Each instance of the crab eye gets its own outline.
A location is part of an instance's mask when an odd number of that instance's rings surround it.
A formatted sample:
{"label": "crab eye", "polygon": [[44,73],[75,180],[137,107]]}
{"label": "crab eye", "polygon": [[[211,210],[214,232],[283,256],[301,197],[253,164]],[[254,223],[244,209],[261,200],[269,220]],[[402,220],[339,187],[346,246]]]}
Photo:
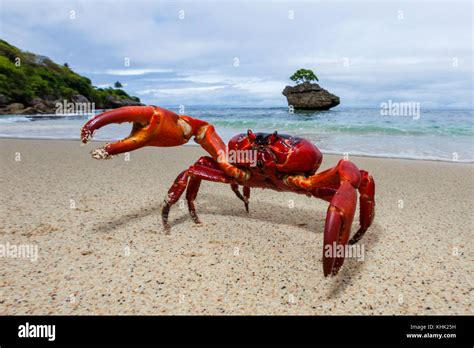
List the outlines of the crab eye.
{"label": "crab eye", "polygon": [[278,134],[276,130],[275,132],[268,137],[268,144],[270,145],[274,143],[278,140]]}
{"label": "crab eye", "polygon": [[256,136],[250,129],[247,131],[247,135],[250,140],[253,141],[256,139]]}

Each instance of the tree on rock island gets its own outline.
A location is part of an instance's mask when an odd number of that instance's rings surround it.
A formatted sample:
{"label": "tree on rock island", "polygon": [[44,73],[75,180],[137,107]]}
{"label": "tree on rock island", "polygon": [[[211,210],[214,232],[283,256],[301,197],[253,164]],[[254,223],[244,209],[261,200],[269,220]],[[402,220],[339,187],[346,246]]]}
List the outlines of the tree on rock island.
{"label": "tree on rock island", "polygon": [[319,81],[318,77],[316,76],[312,70],[306,69],[298,69],[290,78],[290,79],[298,84],[306,82],[317,81]]}

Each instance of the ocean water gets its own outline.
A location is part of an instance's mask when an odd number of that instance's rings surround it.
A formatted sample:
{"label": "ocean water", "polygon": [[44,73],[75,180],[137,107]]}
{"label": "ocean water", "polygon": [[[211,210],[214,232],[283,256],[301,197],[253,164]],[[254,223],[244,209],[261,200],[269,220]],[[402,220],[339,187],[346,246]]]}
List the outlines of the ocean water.
{"label": "ocean water", "polygon": [[[250,128],[255,132],[272,132],[276,130],[281,133],[295,135],[309,139],[315,143],[323,153],[418,159],[466,162],[474,162],[474,117],[472,110],[421,110],[418,116],[383,116],[379,109],[360,109],[338,108],[328,111],[290,113],[287,108],[246,108],[204,107],[186,107],[186,114],[213,123],[221,137],[226,141],[235,134],[245,132]],[[80,129],[89,117],[79,115],[62,117],[54,116],[28,116],[0,115],[0,137],[51,139],[79,139]],[[98,140],[116,140],[128,136],[131,127],[129,123],[120,125],[109,125],[96,132],[94,138]],[[178,107],[168,107],[168,109],[178,112]]]}

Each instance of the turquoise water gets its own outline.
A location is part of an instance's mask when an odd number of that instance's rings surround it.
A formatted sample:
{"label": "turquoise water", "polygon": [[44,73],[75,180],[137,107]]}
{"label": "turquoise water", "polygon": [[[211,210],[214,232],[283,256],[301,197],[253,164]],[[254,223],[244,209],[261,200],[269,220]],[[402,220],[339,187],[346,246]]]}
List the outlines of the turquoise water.
{"label": "turquoise water", "polygon": [[[358,109],[338,108],[328,111],[290,113],[287,108],[241,108],[203,107],[187,107],[184,113],[209,122],[215,125],[218,132],[226,142],[233,135],[248,130],[270,132],[277,130],[281,133],[296,135],[312,140],[324,153],[374,156],[468,162],[474,162],[474,119],[472,110],[421,110],[419,115],[411,116],[383,116],[379,109]],[[86,116],[51,117],[21,116],[6,115],[0,117],[0,137],[63,139],[79,139],[80,127],[88,120]],[[114,140],[122,138],[129,133],[130,125],[125,124],[107,126],[95,133],[95,140]],[[178,107],[167,107],[178,112]]]}

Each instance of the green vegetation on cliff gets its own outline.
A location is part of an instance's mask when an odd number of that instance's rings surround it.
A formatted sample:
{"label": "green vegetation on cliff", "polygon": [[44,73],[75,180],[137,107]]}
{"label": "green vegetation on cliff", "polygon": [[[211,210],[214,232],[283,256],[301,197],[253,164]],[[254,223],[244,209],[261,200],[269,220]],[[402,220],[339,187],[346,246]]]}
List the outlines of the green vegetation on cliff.
{"label": "green vegetation on cliff", "polygon": [[118,107],[121,103],[126,104],[140,103],[139,98],[130,96],[121,89],[108,88],[102,89],[91,85],[91,80],[72,71],[67,64],[59,65],[46,57],[23,51],[0,39],[0,92],[1,104],[21,103],[25,105],[31,105],[35,98],[51,101],[64,99],[69,100],[76,95],[82,95],[95,104],[97,109]]}

